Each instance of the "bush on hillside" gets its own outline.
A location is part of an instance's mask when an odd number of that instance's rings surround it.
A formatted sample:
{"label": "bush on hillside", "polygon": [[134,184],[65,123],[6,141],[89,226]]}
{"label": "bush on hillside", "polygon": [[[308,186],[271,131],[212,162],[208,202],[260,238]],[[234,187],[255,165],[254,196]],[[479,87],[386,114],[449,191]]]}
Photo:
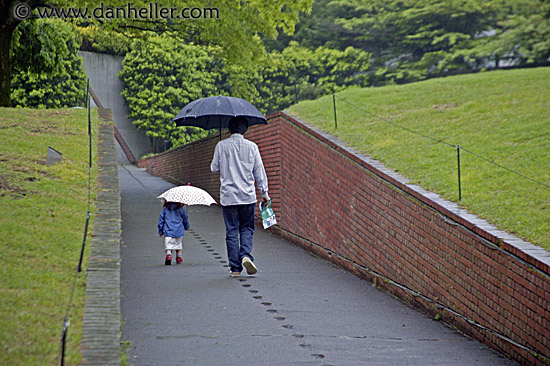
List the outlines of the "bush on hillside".
{"label": "bush on hillside", "polygon": [[122,93],[130,109],[129,117],[134,119],[133,123],[139,128],[144,130],[151,139],[158,138],[169,140],[176,146],[206,136],[208,132],[196,127],[177,127],[172,120],[179,111],[188,103],[196,99],[217,94],[219,90],[216,86],[220,76],[216,71],[214,59],[205,51],[197,46],[178,43],[166,37],[157,37],[154,42],[135,41],[132,45],[132,50],[126,54],[119,77],[124,82],[125,87]]}
{"label": "bush on hillside", "polygon": [[[19,107],[55,108],[81,106],[86,106],[86,75],[83,68],[82,58],[78,54],[81,42],[80,37],[72,24],[61,21],[40,20],[24,21],[17,27],[12,44],[12,48],[16,67],[12,77],[12,106]],[[27,57],[33,55],[31,59]]]}

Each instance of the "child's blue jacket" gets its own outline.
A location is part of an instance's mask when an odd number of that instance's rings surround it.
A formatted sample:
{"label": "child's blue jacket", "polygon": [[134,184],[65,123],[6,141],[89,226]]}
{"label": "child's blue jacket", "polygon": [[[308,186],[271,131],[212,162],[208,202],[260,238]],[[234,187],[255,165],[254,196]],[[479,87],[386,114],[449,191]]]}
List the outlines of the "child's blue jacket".
{"label": "child's blue jacket", "polygon": [[167,204],[170,207],[163,207],[159,218],[158,227],[158,231],[159,235],[163,235],[169,237],[180,237],[184,235],[184,231],[190,228],[188,216],[184,208],[176,209],[170,209],[175,208],[176,204],[172,203]]}

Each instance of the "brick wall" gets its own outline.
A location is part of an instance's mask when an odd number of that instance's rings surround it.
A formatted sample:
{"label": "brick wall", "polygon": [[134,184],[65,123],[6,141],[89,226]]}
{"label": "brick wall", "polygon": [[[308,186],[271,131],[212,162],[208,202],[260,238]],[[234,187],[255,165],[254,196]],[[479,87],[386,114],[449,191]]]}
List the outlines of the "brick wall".
{"label": "brick wall", "polygon": [[[408,183],[405,179],[365,156],[357,154],[334,139],[282,113],[270,117],[269,125],[250,128],[245,137],[258,143],[269,180],[269,190],[278,223],[277,227],[269,230],[375,283],[380,287],[459,328],[466,333],[509,355],[523,364],[548,364],[550,325],[550,253],[502,232],[435,195]],[[152,173],[202,187],[219,197],[219,176],[210,173],[209,168],[215,145],[220,139],[216,137],[203,140],[142,161],[140,165]]]}
{"label": "brick wall", "polygon": [[[206,190],[219,202],[219,186],[220,188],[219,175],[213,174],[210,170],[210,165],[213,155],[215,147],[219,139],[218,135],[211,137],[158,154],[153,157],[140,160],[138,165],[142,168],[146,168],[148,172],[156,176],[161,176],[166,180],[174,184],[183,185],[190,184]],[[222,135],[222,139],[228,136]]]}

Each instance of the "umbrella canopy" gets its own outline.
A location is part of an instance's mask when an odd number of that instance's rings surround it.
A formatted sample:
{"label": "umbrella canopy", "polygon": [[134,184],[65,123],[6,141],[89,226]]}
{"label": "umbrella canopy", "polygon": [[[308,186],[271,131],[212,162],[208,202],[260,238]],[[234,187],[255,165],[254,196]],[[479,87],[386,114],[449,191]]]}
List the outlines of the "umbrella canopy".
{"label": "umbrella canopy", "polygon": [[156,198],[164,199],[168,202],[177,202],[189,205],[205,205],[209,206],[212,204],[217,204],[210,194],[203,190],[197,187],[188,185],[186,186],[180,186],[172,188],[166,191]]}
{"label": "umbrella canopy", "polygon": [[173,120],[177,126],[191,126],[200,127],[204,129],[227,128],[230,119],[239,116],[245,117],[248,122],[248,126],[259,124],[267,124],[266,118],[249,102],[241,98],[225,96],[213,96],[193,101],[186,105],[176,116]]}

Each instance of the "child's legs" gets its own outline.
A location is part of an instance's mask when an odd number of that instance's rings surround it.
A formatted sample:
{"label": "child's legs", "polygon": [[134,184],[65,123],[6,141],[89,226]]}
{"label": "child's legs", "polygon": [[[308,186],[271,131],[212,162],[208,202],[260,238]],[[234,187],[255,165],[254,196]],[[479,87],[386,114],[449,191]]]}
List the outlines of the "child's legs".
{"label": "child's legs", "polygon": [[166,254],[171,254],[171,250],[175,250],[180,256],[182,252],[183,244],[182,237],[175,237],[177,238],[171,237],[165,237],[165,250]]}

